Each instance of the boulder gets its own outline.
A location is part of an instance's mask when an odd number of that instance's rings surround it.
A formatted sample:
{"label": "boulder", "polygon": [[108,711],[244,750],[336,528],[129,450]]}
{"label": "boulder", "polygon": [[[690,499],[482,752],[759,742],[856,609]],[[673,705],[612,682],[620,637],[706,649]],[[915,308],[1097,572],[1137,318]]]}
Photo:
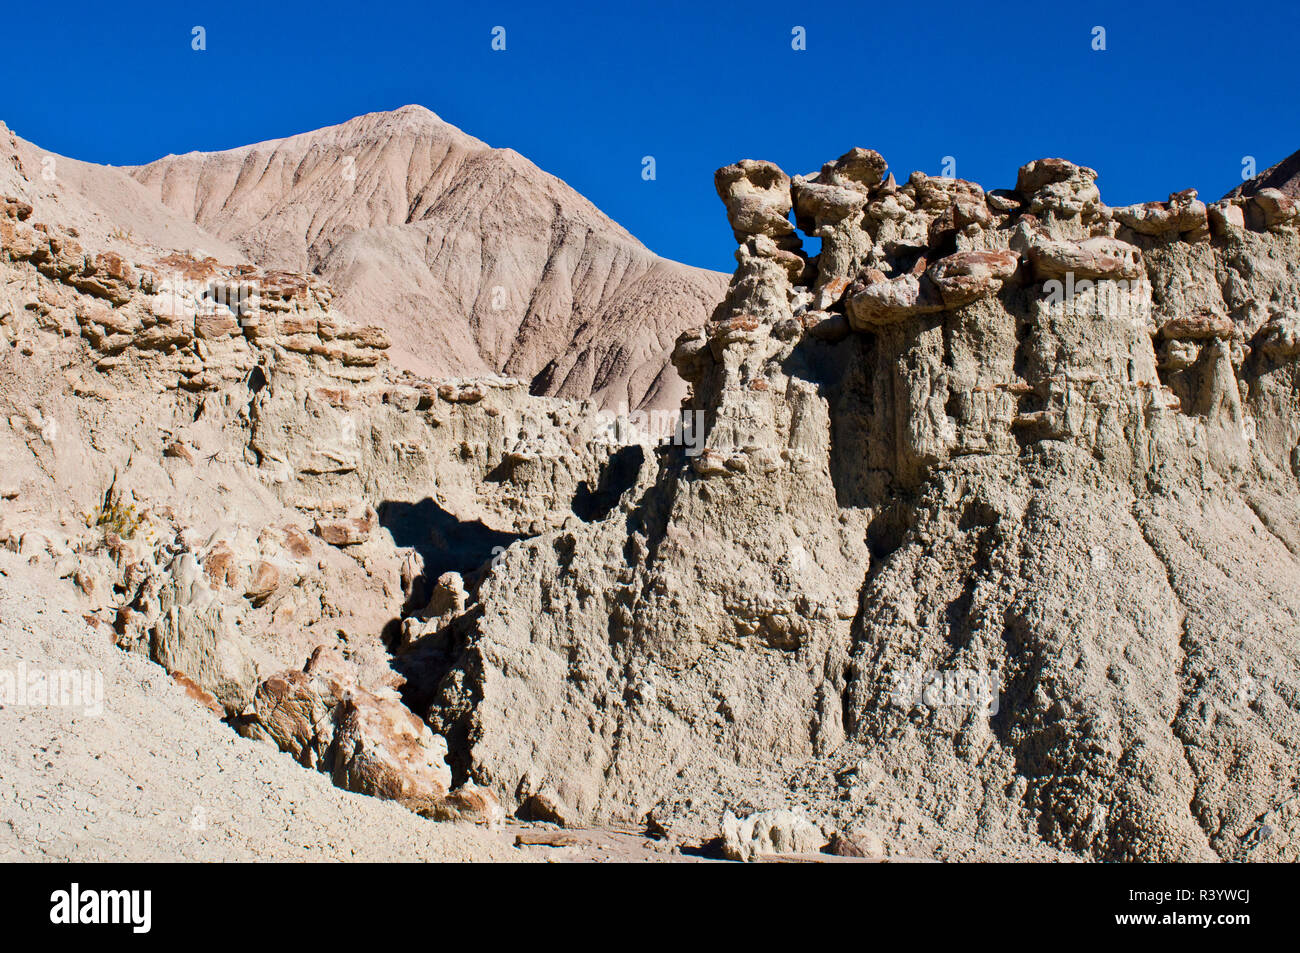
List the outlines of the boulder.
{"label": "boulder", "polygon": [[792,182],[792,195],[798,221],[807,222],[805,230],[812,232],[831,224],[835,224],[864,208],[869,196],[866,192],[796,176]]}
{"label": "boulder", "polygon": [[372,507],[366,507],[364,514],[359,517],[330,517],[318,519],[314,525],[314,533],[328,544],[341,547],[360,544],[369,538],[377,523],[377,513]]}
{"label": "boulder", "polygon": [[281,572],[271,561],[259,560],[252,565],[248,582],[245,587],[244,592],[245,597],[255,606],[261,606],[271,598],[279,589],[281,582]]}
{"label": "boulder", "polygon": [[571,809],[566,806],[555,791],[549,788],[544,789],[533,794],[528,798],[523,807],[524,814],[532,820],[552,823],[562,827],[567,826],[573,821],[573,815]]}
{"label": "boulder", "polygon": [[927,269],[926,275],[937,289],[946,309],[956,309],[996,292],[1005,280],[1015,273],[1019,260],[1018,252],[1009,250],[997,251],[964,251],[942,258]]}
{"label": "boulder", "polygon": [[428,726],[395,698],[383,696],[358,688],[347,695],[339,704],[336,720],[333,778],[337,786],[360,793],[398,800],[440,798],[451,788],[451,772],[446,762],[447,744],[441,736],[434,735]]}
{"label": "boulder", "polygon": [[1274,188],[1265,188],[1260,190],[1251,197],[1250,204],[1254,214],[1253,218],[1259,227],[1269,229],[1293,222],[1300,213],[1300,201]]}
{"label": "boulder", "polygon": [[403,805],[417,814],[438,821],[451,821],[470,822],[493,829],[499,829],[505,818],[504,811],[496,797],[487,789],[468,782],[461,787],[443,796],[406,798],[402,800]]}
{"label": "boulder", "polygon": [[826,849],[827,853],[837,856],[864,859],[880,859],[886,856],[887,852],[884,842],[874,831],[863,829],[855,829],[844,833],[838,832],[833,835]]}
{"label": "boulder", "polygon": [[1019,259],[1018,253],[1008,250],[959,252],[941,259],[928,267],[922,275],[906,274],[890,279],[877,270],[870,269],[846,293],[846,312],[853,327],[860,330],[876,330],[917,316],[959,308],[996,292],[1005,280],[1015,273]]}
{"label": "boulder", "polygon": [[307,767],[325,768],[329,767],[329,755],[334,736],[334,710],[340,699],[340,684],[327,676],[313,675],[301,671],[286,670],[270,677],[258,686],[253,703],[254,715],[262,734]]}
{"label": "boulder", "polygon": [[1026,252],[1036,280],[1041,281],[1062,278],[1071,273],[1077,279],[1135,279],[1145,274],[1140,251],[1137,247],[1118,239],[1102,236],[1079,240],[1053,239],[1044,235],[1036,235],[1028,242]]}
{"label": "boulder", "polygon": [[1208,220],[1212,233],[1217,236],[1226,237],[1234,237],[1240,234],[1245,227],[1245,214],[1240,203],[1225,200],[1217,203],[1210,204],[1207,208]]}
{"label": "boulder", "polygon": [[827,843],[827,837],[820,827],[808,820],[801,812],[782,809],[755,813],[742,820],[729,811],[724,815],[722,824],[723,832],[723,853],[728,859],[745,862],[754,861],[770,856],[820,853]]}
{"label": "boulder", "polygon": [[1207,206],[1198,200],[1196,190],[1189,189],[1171,194],[1168,203],[1151,202],[1113,209],[1112,213],[1116,219],[1134,231],[1144,235],[1155,236],[1166,234],[1201,233],[1208,229]]}
{"label": "boulder", "polygon": [[1081,217],[1086,218],[1095,217],[1101,210],[1100,194],[1095,184],[1097,174],[1095,170],[1058,158],[1046,158],[1029,162],[1019,170],[1015,192],[1024,200],[1027,212],[1063,218]]}
{"label": "boulder", "polygon": [[932,283],[915,275],[907,274],[892,279],[886,278],[880,271],[870,270],[846,292],[846,312],[852,326],[858,330],[875,330],[904,321],[912,317],[941,311],[945,306],[941,296]]}

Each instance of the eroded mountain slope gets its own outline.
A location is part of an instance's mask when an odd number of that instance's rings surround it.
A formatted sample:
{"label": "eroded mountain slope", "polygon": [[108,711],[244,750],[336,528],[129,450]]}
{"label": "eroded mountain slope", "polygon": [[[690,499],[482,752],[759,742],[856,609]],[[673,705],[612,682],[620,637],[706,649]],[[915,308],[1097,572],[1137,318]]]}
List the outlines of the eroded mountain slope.
{"label": "eroded mountain slope", "polygon": [[164,205],[238,247],[262,267],[319,273],[336,289],[340,310],[357,321],[382,325],[394,339],[393,358],[398,365],[427,375],[502,373],[537,382],[541,392],[575,398],[594,396],[606,405],[675,407],[685,390],[668,363],[669,345],[678,333],[701,322],[722,295],[723,276],[660,259],[566,185],[509,149],[492,149],[416,105],[392,112],[371,114],[322,130],[224,152],[170,156],[131,171]]}

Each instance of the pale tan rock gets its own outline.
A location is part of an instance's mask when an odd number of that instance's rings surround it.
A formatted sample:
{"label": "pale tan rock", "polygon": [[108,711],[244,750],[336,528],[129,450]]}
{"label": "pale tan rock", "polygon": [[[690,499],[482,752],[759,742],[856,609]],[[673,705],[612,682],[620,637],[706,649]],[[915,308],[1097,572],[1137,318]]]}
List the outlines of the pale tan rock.
{"label": "pale tan rock", "polygon": [[1224,201],[1208,205],[1208,219],[1212,230],[1216,235],[1237,236],[1245,227],[1245,217],[1244,212],[1240,204]]}
{"label": "pale tan rock", "polygon": [[571,809],[567,807],[552,789],[546,788],[541,791],[531,795],[524,804],[524,808],[530,818],[534,820],[556,824],[562,827],[567,826],[574,820]]}
{"label": "pale tan rock", "polygon": [[358,689],[343,699],[336,715],[334,782],[345,789],[390,799],[440,798],[447,793],[451,785],[450,769],[445,762],[447,747],[445,741],[399,702]]}
{"label": "pale tan rock", "polygon": [[810,222],[808,232],[839,222],[850,215],[863,209],[869,198],[870,193],[796,176],[792,183],[793,203],[798,215]]}
{"label": "pale tan rock", "polygon": [[1074,241],[1036,237],[1028,239],[1027,256],[1033,267],[1035,277],[1040,280],[1048,280],[1072,274],[1077,279],[1121,278],[1130,279],[1141,277],[1144,273],[1140,250],[1128,243],[1114,238],[1100,236]]}
{"label": "pale tan rock", "polygon": [[258,606],[264,603],[274,595],[280,587],[282,580],[281,572],[273,563],[263,560],[258,560],[251,568],[249,579],[244,591],[244,595],[253,605]]}
{"label": "pale tan rock", "polygon": [[1146,235],[1159,235],[1170,233],[1200,232],[1208,228],[1206,205],[1198,200],[1196,190],[1190,189],[1171,195],[1168,203],[1148,203],[1112,209],[1113,216],[1134,231]]}
{"label": "pale tan rock", "polygon": [[[593,422],[597,406],[531,396],[528,384],[491,377],[433,382],[393,373],[377,335],[350,330],[317,277],[266,275],[196,249],[172,261],[126,256],[142,285],[117,307],[69,280],[102,250],[91,233],[30,226],[35,251],[0,262],[3,341],[25,359],[0,363],[0,454],[21,495],[3,502],[3,545],[22,548],[51,586],[115,621],[113,639],[129,651],[172,658],[253,735],[260,673],[292,671],[319,645],[305,674],[335,718],[355,684],[386,704],[353,719],[350,785],[391,791],[444,817],[491,810],[486,795],[456,810],[428,738],[445,737],[457,766],[514,814],[543,777],[576,825],[655,815],[709,839],[727,805],[789,802],[846,830],[889,831],[890,853],[957,858],[1132,860],[1296,859],[1290,839],[1262,835],[1260,817],[1285,834],[1291,809],[1276,794],[1295,780],[1295,644],[1299,414],[1290,317],[1300,253],[1289,225],[1202,241],[1193,232],[1130,236],[1148,282],[1100,280],[1068,301],[1044,293],[1031,268],[1009,274],[1017,236],[1069,244],[1069,253],[1125,227],[1089,198],[1089,175],[1061,168],[979,213],[974,187],[921,176],[879,182],[826,266],[767,235],[746,239],[719,318],[680,338],[702,440],[692,447],[617,436]],[[151,308],[153,266],[195,274],[194,316],[220,313],[198,301],[216,287],[262,274],[261,316],[228,337],[186,336]],[[847,275],[855,288],[916,284],[898,319],[852,327],[853,293],[832,290]],[[402,564],[413,549],[422,557],[408,581],[449,573],[435,630],[408,615]],[[301,530],[319,520],[359,518],[368,499],[378,510],[368,539],[345,549],[312,541]],[[245,597],[259,560],[279,569],[281,585],[260,605]],[[214,587],[203,563],[220,542],[232,556]],[[482,390],[475,402],[440,399],[442,383]],[[173,441],[193,448],[193,464],[158,454]],[[912,668],[947,678],[905,692]],[[419,631],[409,645],[392,641],[396,619]],[[94,597],[75,594],[76,572],[97,580]],[[134,344],[148,330],[161,346]]]}
{"label": "pale tan rock", "polygon": [[1201,346],[1197,341],[1187,339],[1176,338],[1164,340],[1159,353],[1159,366],[1163,369],[1171,371],[1184,370],[1195,366],[1201,356]]}
{"label": "pale tan rock", "polygon": [[773,163],[765,161],[743,160],[735,164],[719,169],[715,174],[715,187],[727,210],[728,219],[738,242],[743,242],[748,238],[761,235],[773,238],[781,238],[793,235],[794,227],[787,217],[793,206],[790,177]]}
{"label": "pale tan rock", "polygon": [[460,615],[464,610],[470,598],[465,588],[462,576],[457,572],[447,572],[438,577],[434,585],[426,610],[429,614],[441,617],[450,618]]}
{"label": "pale tan rock", "polygon": [[161,591],[156,624],[152,631],[150,649],[153,658],[170,671],[182,671],[204,690],[211,692],[231,715],[240,714],[252,700],[257,683],[257,666],[247,640],[235,627],[231,611],[215,599],[192,556],[186,554],[173,561],[167,583]]}
{"label": "pale tan rock", "polygon": [[1084,216],[1090,218],[1100,211],[1100,194],[1095,184],[1097,171],[1059,158],[1045,158],[1028,163],[1019,170],[1015,191],[1025,200],[1027,212],[1066,217]]}
{"label": "pale tan rock", "polygon": [[[469,771],[497,779],[507,809],[532,792],[515,781],[535,775],[563,779],[565,800],[580,821],[615,818],[666,802],[675,816],[726,803],[719,790],[744,791],[750,800],[795,776],[825,784],[828,791],[799,797],[811,809],[844,811],[869,830],[899,823],[893,807],[904,802],[906,840],[976,852],[995,840],[1027,854],[1114,859],[1237,856],[1239,845],[1190,805],[1215,783],[1215,800],[1244,831],[1269,801],[1266,773],[1290,762],[1253,714],[1226,724],[1188,716],[1185,675],[1209,671],[1185,639],[1225,660],[1246,658],[1226,634],[1242,622],[1201,598],[1206,586],[1245,610],[1260,585],[1277,621],[1250,623],[1252,634],[1286,657],[1292,599],[1265,578],[1294,575],[1295,533],[1275,514],[1261,531],[1243,494],[1289,514],[1299,429],[1291,366],[1264,353],[1272,330],[1240,347],[1268,301],[1284,300],[1300,269],[1295,242],[1285,229],[1214,247],[1190,231],[1116,241],[1090,171],[1065,162],[1028,167],[1021,202],[998,199],[998,226],[931,227],[954,204],[945,184],[918,176],[869,200],[862,219],[864,259],[843,302],[819,314],[778,258],[755,242],[742,247],[729,301],[709,326],[679,339],[676,358],[710,427],[703,453],[660,465],[661,484],[642,500],[662,520],[651,533],[611,524],[564,530],[504,553],[479,591],[473,634],[429,716],[448,737],[466,732]],[[952,656],[954,637],[976,671],[1001,677],[998,723],[930,693],[923,719],[894,701],[893,675]],[[1022,233],[1044,267],[974,284],[978,297],[950,308],[934,280],[976,278],[973,256],[940,267],[931,233],[967,252],[997,253]],[[1244,784],[1228,781],[1238,738],[1273,765]],[[1053,299],[1036,282],[1067,274],[1095,276],[1070,300]],[[843,309],[848,333],[811,334]],[[522,705],[544,736],[516,736]],[[1212,688],[1215,705],[1233,705],[1231,677]],[[909,487],[926,505],[888,508]],[[985,806],[957,820],[954,797]],[[1214,483],[1214,516],[1204,510],[1206,476]],[[988,789],[1014,792],[992,808]]]}
{"label": "pale tan rock", "polygon": [[821,829],[799,813],[788,810],[774,810],[752,814],[741,820],[729,811],[724,815],[722,823],[723,851],[726,858],[737,861],[753,861],[772,856],[819,853],[829,840]]}
{"label": "pale tan rock", "polygon": [[375,529],[377,517],[373,508],[368,508],[362,516],[318,519],[314,527],[314,532],[324,541],[335,546],[351,546],[364,542]]}
{"label": "pale tan rock", "polygon": [[1262,351],[1277,360],[1293,358],[1300,354],[1300,316],[1295,312],[1288,311],[1275,313],[1259,333]]}

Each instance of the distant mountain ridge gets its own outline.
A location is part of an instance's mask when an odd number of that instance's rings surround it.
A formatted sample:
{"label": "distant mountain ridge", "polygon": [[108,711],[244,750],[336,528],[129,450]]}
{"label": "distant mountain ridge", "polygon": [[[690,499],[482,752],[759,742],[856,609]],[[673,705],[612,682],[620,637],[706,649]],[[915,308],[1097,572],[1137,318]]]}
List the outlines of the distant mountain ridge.
{"label": "distant mountain ridge", "polygon": [[357,321],[383,325],[393,336],[395,364],[434,377],[501,373],[534,381],[538,392],[574,398],[594,396],[608,406],[676,406],[686,390],[667,357],[679,332],[703,323],[726,289],[727,276],[661,259],[574,190],[510,149],[493,149],[418,105],[366,115],[339,125],[221,152],[168,156],[146,165],[124,169],[162,205],[266,267],[318,272],[336,289],[340,311]]}

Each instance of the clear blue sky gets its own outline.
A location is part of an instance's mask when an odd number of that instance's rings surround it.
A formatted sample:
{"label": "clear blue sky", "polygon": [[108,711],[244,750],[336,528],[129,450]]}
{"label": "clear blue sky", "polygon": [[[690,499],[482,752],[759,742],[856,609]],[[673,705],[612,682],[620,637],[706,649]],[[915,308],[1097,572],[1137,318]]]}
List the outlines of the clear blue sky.
{"label": "clear blue sky", "polygon": [[[334,3],[212,2],[7,4],[0,76],[6,94],[0,115],[18,134],[54,151],[90,161],[134,165],[173,152],[221,149],[329,125],[362,113],[418,102],[493,146],[510,146],[575,187],[659,254],[730,272],[734,244],[711,182],[714,168],[743,157],[773,159],[790,173],[811,171],[855,145],[878,149],[901,180],[914,168],[938,175],[945,155],[956,158],[956,174],[992,188],[1011,186],[1018,166],[1038,156],[1063,156],[1099,169],[1103,199],[1113,205],[1161,198],[1189,185],[1214,199],[1240,181],[1243,155],[1255,156],[1260,170],[1300,148],[1296,42],[1300,35],[1300,3],[1284,2],[909,4],[687,3],[596,4],[469,2]],[[207,29],[207,51],[190,49],[194,25]],[[494,26],[506,27],[506,52],[490,49]],[[655,156],[657,179],[642,180],[642,156]],[[806,28],[807,50],[790,48],[794,26]],[[1091,49],[1095,25],[1106,28],[1106,51]]]}

